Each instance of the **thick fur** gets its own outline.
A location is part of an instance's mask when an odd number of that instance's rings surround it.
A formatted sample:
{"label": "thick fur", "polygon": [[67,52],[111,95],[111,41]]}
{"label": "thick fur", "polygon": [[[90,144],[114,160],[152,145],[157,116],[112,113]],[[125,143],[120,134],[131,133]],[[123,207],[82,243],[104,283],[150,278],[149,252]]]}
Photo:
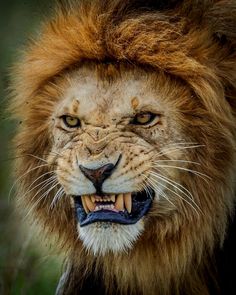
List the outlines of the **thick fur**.
{"label": "thick fur", "polygon": [[[40,222],[48,236],[55,236],[60,246],[65,250],[72,265],[69,282],[64,294],[77,294],[82,283],[88,277],[102,280],[106,294],[162,294],[209,294],[209,284],[215,285],[215,295],[218,291],[214,266],[214,251],[222,246],[226,235],[228,221],[234,211],[235,195],[235,173],[236,161],[235,157],[236,89],[236,4],[234,0],[150,1],[91,1],[60,5],[51,21],[45,24],[40,36],[28,46],[22,59],[13,71],[11,111],[22,121],[15,139],[17,159],[16,164],[16,176],[21,177],[18,183],[18,203],[31,210],[33,219]],[[184,203],[178,203],[179,210],[170,212],[163,206],[154,205],[145,225],[145,231],[131,250],[123,253],[94,256],[85,249],[78,237],[74,215],[69,199],[62,200],[51,213],[50,207],[54,194],[38,202],[37,190],[30,190],[30,186],[34,180],[53,168],[47,165],[37,168],[41,163],[40,158],[46,160],[54,145],[50,131],[50,119],[53,109],[60,99],[61,91],[67,83],[65,78],[88,62],[97,65],[102,64],[105,68],[103,76],[115,76],[114,69],[137,68],[152,73],[160,73],[167,84],[176,81],[191,92],[191,98],[176,96],[175,106],[183,111],[178,119],[186,137],[206,147],[188,153],[188,159],[202,164],[197,167],[197,171],[211,177],[207,181],[186,173],[182,182],[194,195],[195,201],[202,211],[198,215]],[[109,71],[107,64],[113,65]]]}

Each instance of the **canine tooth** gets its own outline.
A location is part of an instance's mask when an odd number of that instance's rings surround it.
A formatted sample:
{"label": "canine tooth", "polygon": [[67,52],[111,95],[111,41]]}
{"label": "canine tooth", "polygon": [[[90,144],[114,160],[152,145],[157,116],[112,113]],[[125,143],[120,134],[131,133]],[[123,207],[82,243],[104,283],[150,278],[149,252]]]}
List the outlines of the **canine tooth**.
{"label": "canine tooth", "polygon": [[94,211],[96,206],[91,200],[90,196],[85,196],[85,201],[87,206],[90,211]]}
{"label": "canine tooth", "polygon": [[96,200],[95,196],[91,196],[91,199],[94,204]]}
{"label": "canine tooth", "polygon": [[124,200],[125,206],[128,212],[131,213],[132,208],[132,204],[131,193],[127,193],[125,194],[124,195]]}
{"label": "canine tooth", "polygon": [[89,212],[89,210],[86,202],[85,199],[86,196],[82,196],[81,198],[83,207],[87,215]]}
{"label": "canine tooth", "polygon": [[112,195],[110,199],[111,199],[111,201],[115,203],[115,195]]}
{"label": "canine tooth", "polygon": [[117,197],[116,201],[115,206],[118,211],[124,211],[124,196],[123,194],[119,194]]}

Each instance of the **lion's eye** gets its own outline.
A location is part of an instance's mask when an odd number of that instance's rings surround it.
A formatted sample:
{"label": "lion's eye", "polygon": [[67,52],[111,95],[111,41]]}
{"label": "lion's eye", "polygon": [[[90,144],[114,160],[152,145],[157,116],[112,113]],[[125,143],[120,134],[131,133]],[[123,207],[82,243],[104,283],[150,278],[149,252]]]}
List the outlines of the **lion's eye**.
{"label": "lion's eye", "polygon": [[159,120],[160,116],[156,114],[154,114],[150,112],[145,112],[147,113],[141,113],[136,115],[131,122],[131,124],[138,125],[147,125],[151,123],[155,120],[156,122],[156,119]]}
{"label": "lion's eye", "polygon": [[79,119],[78,118],[66,115],[61,117],[65,125],[70,128],[76,128],[81,126],[81,123]]}

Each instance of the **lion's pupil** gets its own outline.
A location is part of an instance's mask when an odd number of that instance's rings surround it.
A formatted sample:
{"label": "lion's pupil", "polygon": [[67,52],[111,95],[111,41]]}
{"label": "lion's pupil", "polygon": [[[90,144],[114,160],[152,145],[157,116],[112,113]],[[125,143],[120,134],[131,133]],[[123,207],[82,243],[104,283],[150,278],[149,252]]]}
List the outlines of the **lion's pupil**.
{"label": "lion's pupil", "polygon": [[151,118],[151,114],[147,113],[148,114],[142,114],[138,115],[137,120],[139,123],[145,123],[149,122]]}

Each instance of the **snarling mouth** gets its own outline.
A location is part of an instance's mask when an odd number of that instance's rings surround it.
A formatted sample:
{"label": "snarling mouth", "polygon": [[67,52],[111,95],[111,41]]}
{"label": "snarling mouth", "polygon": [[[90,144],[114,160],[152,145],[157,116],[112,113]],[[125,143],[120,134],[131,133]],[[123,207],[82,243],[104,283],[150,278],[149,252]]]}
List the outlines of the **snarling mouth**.
{"label": "snarling mouth", "polygon": [[75,206],[76,210],[76,214],[81,227],[98,221],[111,222],[123,224],[134,224],[143,217],[147,213],[151,206],[155,193],[151,188],[146,191],[120,194],[109,194],[101,196],[96,195],[92,195],[74,196]]}

